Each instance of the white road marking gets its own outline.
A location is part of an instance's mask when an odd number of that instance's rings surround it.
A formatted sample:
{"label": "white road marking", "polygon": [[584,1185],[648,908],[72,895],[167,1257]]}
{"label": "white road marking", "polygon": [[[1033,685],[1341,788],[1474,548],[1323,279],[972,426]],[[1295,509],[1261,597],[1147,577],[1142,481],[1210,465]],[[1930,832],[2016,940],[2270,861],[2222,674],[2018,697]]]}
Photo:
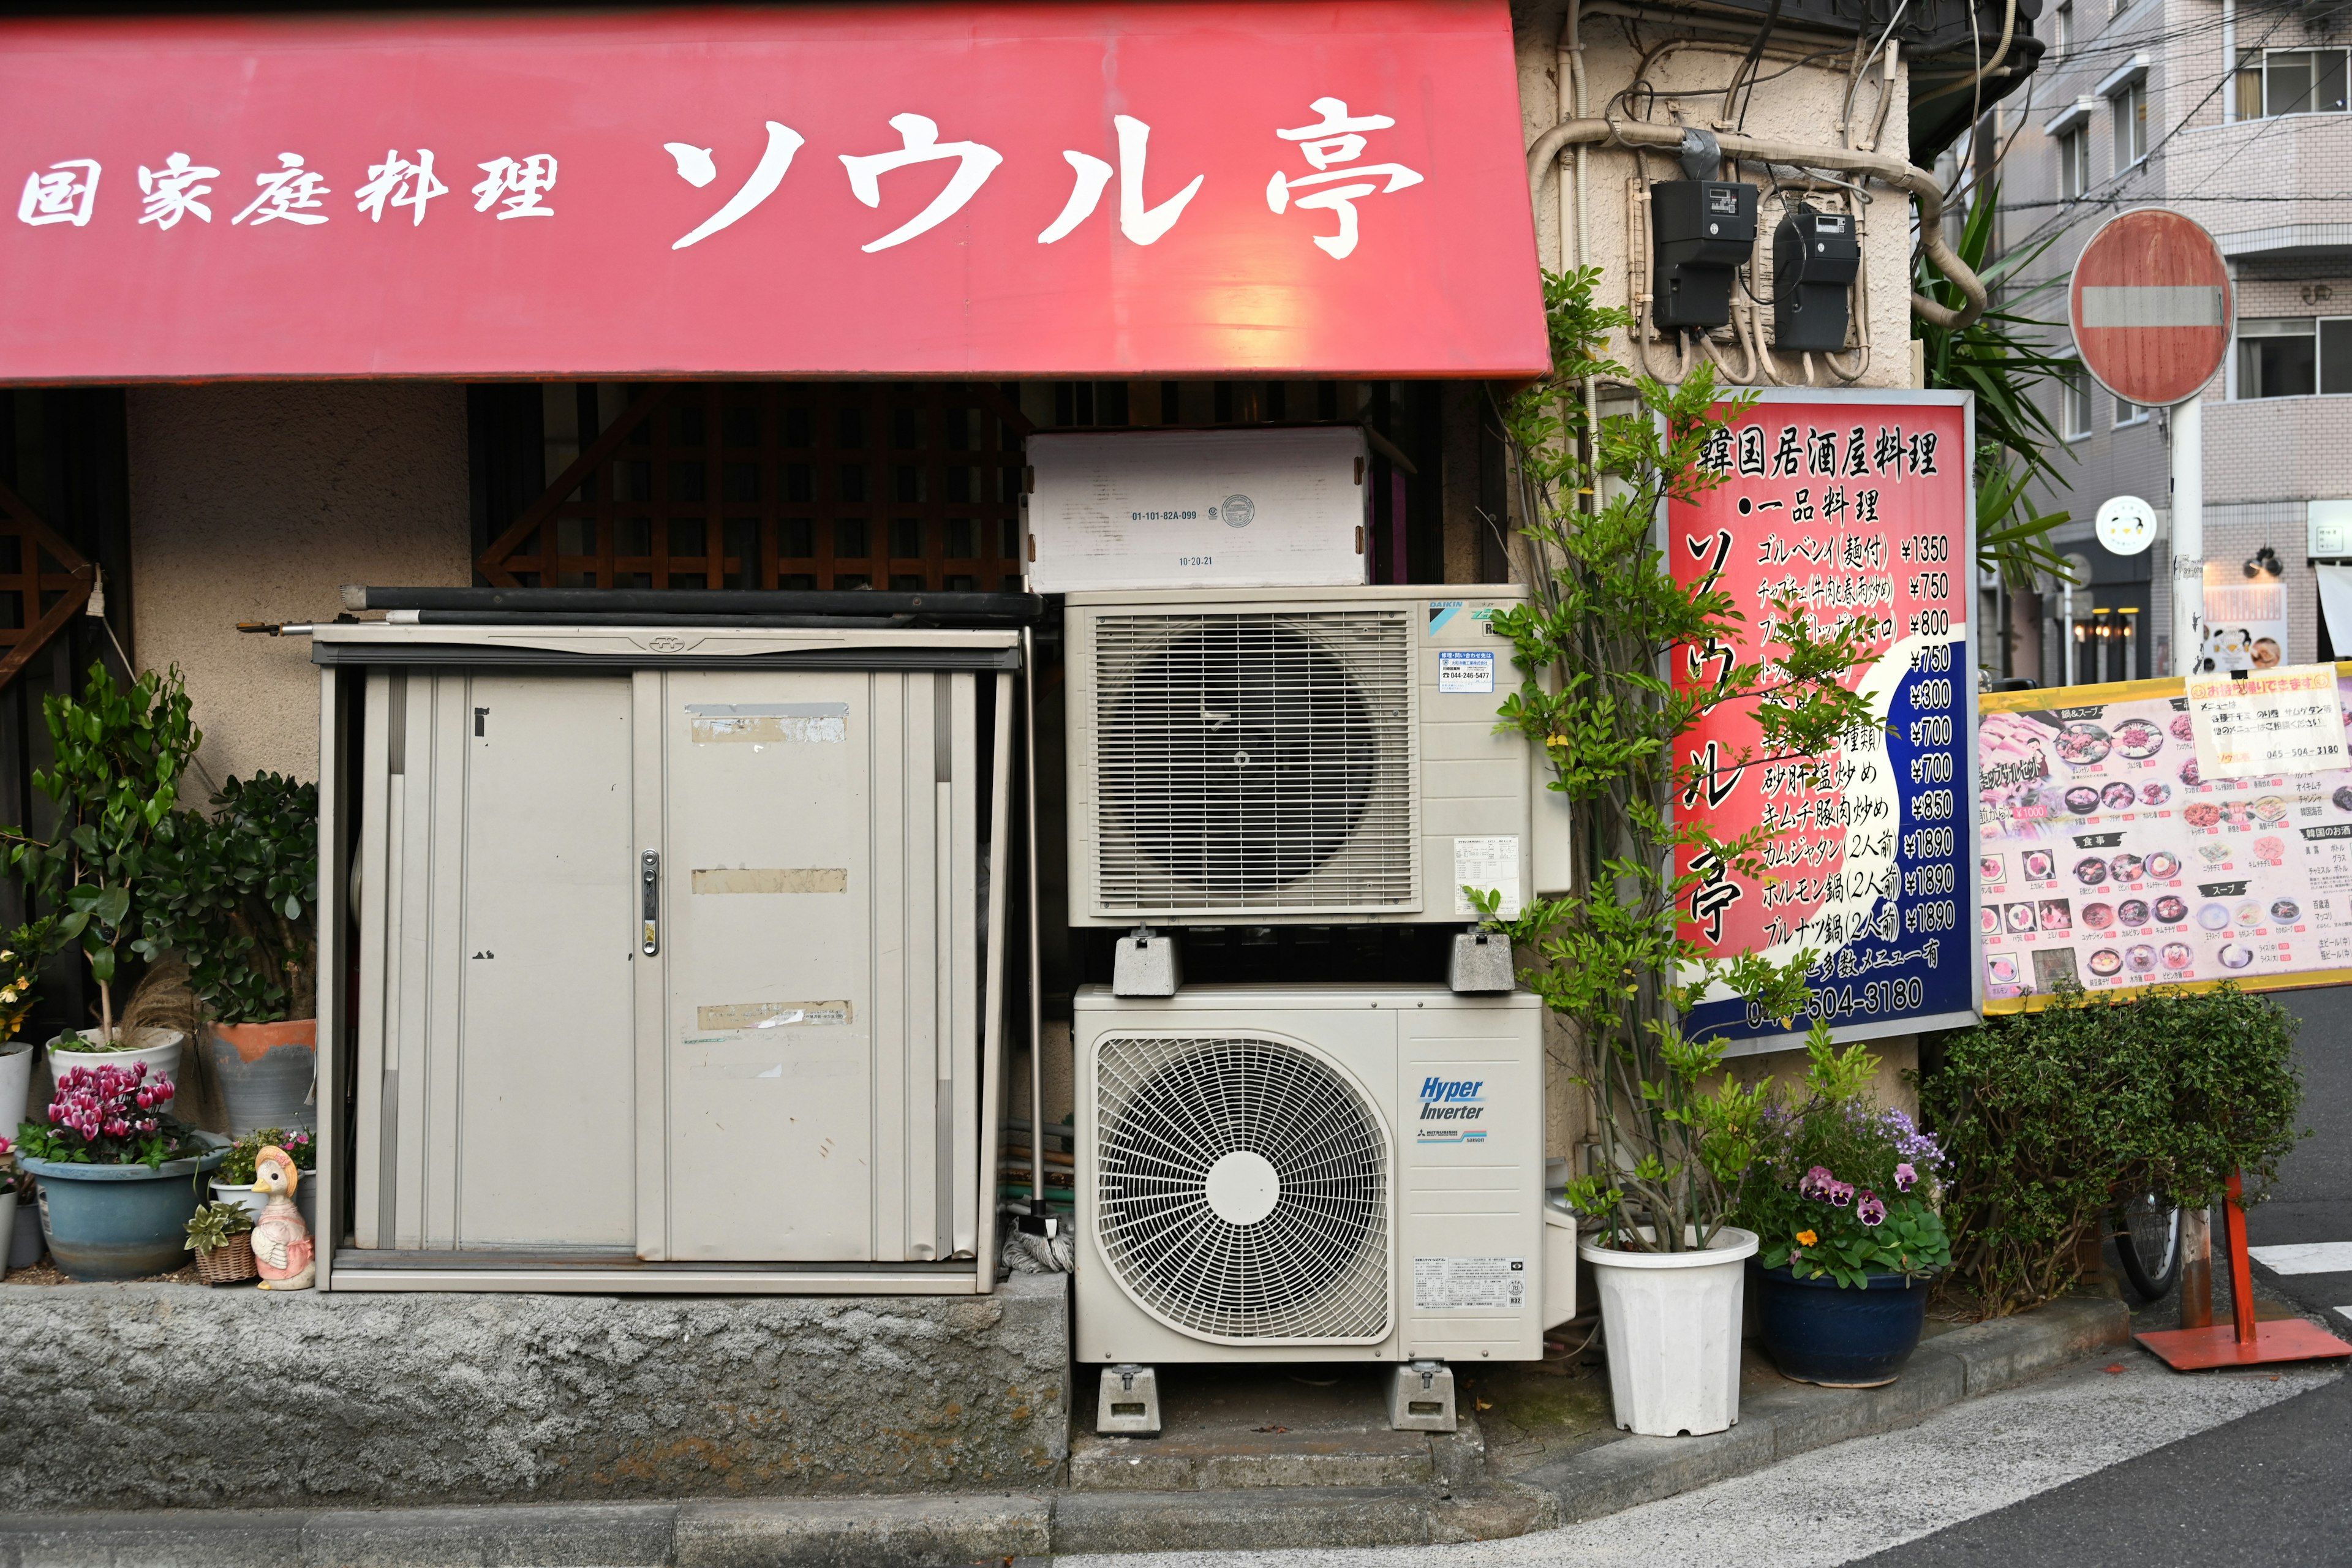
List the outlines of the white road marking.
{"label": "white road marking", "polygon": [[2251,1258],[2282,1275],[2352,1272],[2352,1242],[2330,1242],[2249,1247]]}
{"label": "white road marking", "polygon": [[1756,1561],[1757,1542],[1768,1542],[1774,1568],[1833,1568],[2025,1499],[2326,1384],[2342,1374],[2332,1367],[2177,1374],[2136,1349],[2012,1389],[1955,1405],[1910,1428],[1832,1446],[1742,1477],[1580,1525],[1504,1541],[1431,1547],[1057,1556],[1057,1568],[1241,1568],[1244,1563],[1320,1568],[1655,1568],[1658,1563],[1732,1563]]}

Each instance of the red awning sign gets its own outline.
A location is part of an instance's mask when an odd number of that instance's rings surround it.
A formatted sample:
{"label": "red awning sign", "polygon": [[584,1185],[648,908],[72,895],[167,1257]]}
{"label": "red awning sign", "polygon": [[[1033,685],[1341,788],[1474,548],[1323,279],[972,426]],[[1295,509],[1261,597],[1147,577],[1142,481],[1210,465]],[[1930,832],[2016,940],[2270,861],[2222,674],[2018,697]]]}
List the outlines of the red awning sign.
{"label": "red awning sign", "polygon": [[0,382],[390,375],[923,374],[1061,375],[1351,374],[1528,376],[1549,364],[1505,0],[1176,0],[1149,5],[877,5],[551,16],[38,21],[0,25],[0,192],[16,192],[15,222],[0,222]]}
{"label": "red awning sign", "polygon": [[2093,235],[2076,263],[2070,292],[2070,319],[2078,350],[2089,373],[2119,399],[2145,406],[2169,406],[2197,395],[2221,368],[2231,332],[2231,286],[2226,264],[2210,235],[2191,219],[2163,209],[2141,209],[2113,217]]}

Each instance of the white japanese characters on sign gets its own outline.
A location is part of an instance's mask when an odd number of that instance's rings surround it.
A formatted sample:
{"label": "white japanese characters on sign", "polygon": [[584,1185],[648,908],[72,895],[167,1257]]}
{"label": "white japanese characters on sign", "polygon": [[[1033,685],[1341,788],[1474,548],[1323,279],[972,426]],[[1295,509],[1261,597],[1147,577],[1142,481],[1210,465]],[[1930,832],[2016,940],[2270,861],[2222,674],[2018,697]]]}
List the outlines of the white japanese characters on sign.
{"label": "white japanese characters on sign", "polygon": [[[1277,216],[1292,207],[1332,212],[1339,224],[1336,234],[1310,236],[1313,244],[1336,259],[1353,255],[1360,239],[1357,201],[1423,183],[1424,175],[1398,163],[1358,163],[1369,144],[1365,132],[1393,128],[1391,115],[1351,113],[1345,100],[1327,96],[1312,100],[1320,121],[1273,134],[1297,145],[1313,173],[1274,175],[1266,189],[1268,207]],[[859,247],[869,255],[903,245],[946,223],[974,199],[1005,159],[1002,152],[977,140],[940,141],[939,124],[928,116],[905,111],[887,121],[902,141],[897,151],[838,154],[855,199],[871,209],[883,205],[882,175],[903,168],[952,159],[956,167],[944,186],[912,218]],[[1132,244],[1150,247],[1171,231],[1207,181],[1201,173],[1154,205],[1145,195],[1150,125],[1123,112],[1114,116],[1118,164],[1085,151],[1064,150],[1074,181],[1065,206],[1036,241],[1053,245],[1073,234],[1095,213],[1116,174],[1118,231]],[[420,147],[412,155],[389,148],[351,193],[358,210],[375,225],[404,209],[413,227],[424,225],[429,204],[450,189],[436,174],[434,150]],[[485,177],[471,188],[474,211],[504,219],[555,216],[546,199],[558,182],[558,158],[545,153],[499,155],[476,164]],[[278,168],[256,174],[257,195],[229,223],[255,228],[277,219],[310,227],[330,221],[322,198],[334,190],[298,153],[278,153]],[[20,198],[18,218],[26,225],[88,226],[94,213],[101,167],[96,160],[69,158],[27,174]],[[189,216],[209,225],[212,210],[202,199],[222,172],[176,150],[160,166],[138,168],[142,223],[167,231]],[[703,222],[671,244],[672,250],[687,249],[738,223],[781,188],[806,139],[790,126],[768,120],[766,149],[740,188]],[[719,180],[713,149],[677,140],[663,143],[681,178],[698,190]]]}
{"label": "white japanese characters on sign", "polygon": [[2303,774],[2347,767],[2346,723],[2337,700],[2337,681],[2333,665],[2288,666],[2237,679],[2229,673],[2189,677],[2188,696],[2199,774],[2209,779]]}
{"label": "white japanese characters on sign", "polygon": [[172,229],[187,215],[209,224],[212,215],[209,206],[198,199],[214,188],[199,182],[219,176],[219,169],[194,164],[186,153],[172,153],[160,169],[152,170],[142,164],[138,170],[138,182],[144,199],[141,224],[153,223],[163,229]]}
{"label": "white japanese characters on sign", "polygon": [[[1377,193],[1387,194],[1423,183],[1423,175],[1399,163],[1354,164],[1369,144],[1361,132],[1392,129],[1395,120],[1384,115],[1352,116],[1345,100],[1328,97],[1315,100],[1310,106],[1324,117],[1316,124],[1276,132],[1281,139],[1299,143],[1299,153],[1318,172],[1299,177],[1275,173],[1265,191],[1269,208],[1278,216],[1288,206],[1334,211],[1340,226],[1336,235],[1314,237],[1313,243],[1337,260],[1352,255],[1360,239],[1356,200]],[[1299,188],[1318,185],[1330,186],[1304,196],[1291,195]],[[1373,183],[1374,175],[1386,178],[1384,186]]]}
{"label": "white japanese characters on sign", "polygon": [[321,175],[306,168],[301,153],[285,153],[278,154],[280,169],[255,176],[260,194],[230,221],[232,226],[244,225],[249,216],[257,227],[276,218],[308,226],[327,223],[327,215],[315,210],[324,205],[320,197],[331,193]]}
{"label": "white japanese characters on sign", "polygon": [[520,159],[502,157],[478,164],[487,177],[472,188],[476,212],[486,212],[495,204],[504,207],[497,216],[500,221],[519,217],[543,217],[555,216],[552,209],[543,205],[543,198],[557,184],[558,162],[551,154],[537,153]]}
{"label": "white japanese characters on sign", "polygon": [[393,207],[412,209],[412,227],[423,224],[428,201],[447,192],[447,187],[434,174],[434,153],[421,149],[413,163],[394,150],[388,150],[383,163],[369,166],[369,180],[355,192],[358,207],[373,221],[381,223],[387,202]]}
{"label": "white japanese characters on sign", "polygon": [[100,170],[98,162],[85,159],[58,161],[47,171],[28,174],[20,198],[18,216],[22,222],[37,226],[64,223],[85,227],[92,216]]}

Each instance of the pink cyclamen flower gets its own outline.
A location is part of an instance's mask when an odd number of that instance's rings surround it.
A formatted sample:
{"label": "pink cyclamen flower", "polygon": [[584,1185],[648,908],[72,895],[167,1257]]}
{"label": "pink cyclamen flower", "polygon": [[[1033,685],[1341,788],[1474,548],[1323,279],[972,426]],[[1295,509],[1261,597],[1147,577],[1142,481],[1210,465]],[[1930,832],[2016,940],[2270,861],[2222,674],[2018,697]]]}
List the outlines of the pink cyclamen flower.
{"label": "pink cyclamen flower", "polygon": [[1835,1206],[1843,1208],[1848,1205],[1853,1199],[1856,1190],[1853,1184],[1839,1181],[1830,1183],[1827,1194],[1828,1200]]}
{"label": "pink cyclamen flower", "polygon": [[1899,1191],[1908,1192],[1917,1180],[1917,1173],[1912,1163],[1906,1162],[1897,1164],[1895,1173],[1895,1180]]}
{"label": "pink cyclamen flower", "polygon": [[1875,1226],[1883,1223],[1887,1215],[1883,1201],[1872,1191],[1865,1189],[1861,1192],[1856,1206],[1856,1217],[1866,1226]]}

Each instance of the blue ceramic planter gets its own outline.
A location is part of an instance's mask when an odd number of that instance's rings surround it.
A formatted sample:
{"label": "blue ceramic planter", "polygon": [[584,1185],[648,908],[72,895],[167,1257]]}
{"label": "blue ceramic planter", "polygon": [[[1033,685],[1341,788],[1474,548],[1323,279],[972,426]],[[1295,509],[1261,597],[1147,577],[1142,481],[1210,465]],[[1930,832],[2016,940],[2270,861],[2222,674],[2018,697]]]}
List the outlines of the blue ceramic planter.
{"label": "blue ceramic planter", "polygon": [[1920,1342],[1930,1281],[1889,1274],[1871,1274],[1867,1289],[1843,1288],[1832,1278],[1798,1280],[1787,1268],[1757,1269],[1760,1334],[1767,1351],[1782,1374],[1795,1380],[1837,1386],[1869,1386],[1892,1382]]}
{"label": "blue ceramic planter", "polygon": [[206,1197],[205,1175],[226,1161],[226,1144],[202,1155],[168,1162],[158,1168],[61,1163],[26,1157],[19,1163],[37,1179],[39,1208],[51,1255],[60,1271],[78,1280],[123,1279],[170,1272],[187,1263],[184,1226]]}

